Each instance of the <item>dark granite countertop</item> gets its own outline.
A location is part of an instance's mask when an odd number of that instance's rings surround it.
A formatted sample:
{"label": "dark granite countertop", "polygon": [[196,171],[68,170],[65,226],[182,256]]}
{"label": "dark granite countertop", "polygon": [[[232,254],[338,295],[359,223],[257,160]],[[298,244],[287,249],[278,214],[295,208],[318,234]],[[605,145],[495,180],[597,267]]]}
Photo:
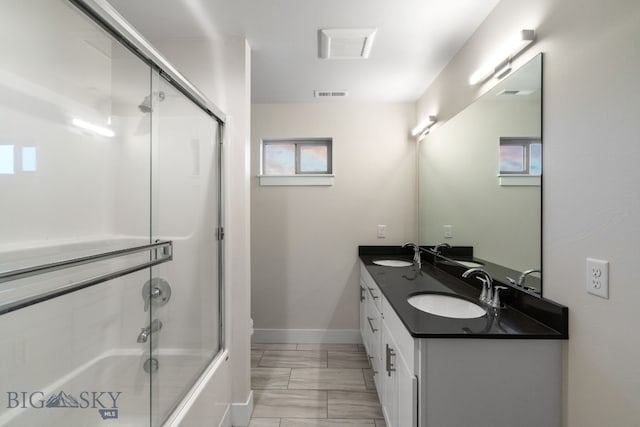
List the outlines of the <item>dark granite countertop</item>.
{"label": "dark granite countertop", "polygon": [[[420,273],[414,265],[407,267],[384,267],[373,264],[374,259],[399,259],[411,261],[411,252],[395,250],[385,251],[377,247],[360,247],[360,258],[386,298],[411,335],[417,338],[481,338],[504,339],[567,339],[567,331],[562,328],[554,328],[549,325],[565,325],[568,314],[566,307],[560,306],[554,302],[538,298],[534,303],[536,310],[526,314],[529,304],[522,305],[520,296],[511,299],[520,310],[510,306],[497,310],[479,301],[480,289],[429,263],[424,261]],[[421,293],[437,293],[454,295],[471,301],[483,306],[488,313],[480,318],[470,319],[447,318],[423,312],[410,305],[407,301],[408,297]],[[543,316],[535,319],[531,314],[538,314],[542,312]],[[563,316],[564,319],[548,318],[555,315]],[[531,296],[524,295],[525,300]]]}

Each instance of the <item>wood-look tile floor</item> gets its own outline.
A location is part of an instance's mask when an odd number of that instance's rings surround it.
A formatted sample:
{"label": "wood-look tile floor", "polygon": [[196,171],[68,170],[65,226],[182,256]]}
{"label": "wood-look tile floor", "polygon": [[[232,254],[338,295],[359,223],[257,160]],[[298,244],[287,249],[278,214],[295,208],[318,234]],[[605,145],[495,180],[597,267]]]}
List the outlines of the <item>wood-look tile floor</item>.
{"label": "wood-look tile floor", "polygon": [[248,427],[385,427],[380,405],[375,389],[372,373],[363,347],[359,345],[343,344],[330,345],[318,344],[252,344],[252,388],[254,392],[254,411]]}

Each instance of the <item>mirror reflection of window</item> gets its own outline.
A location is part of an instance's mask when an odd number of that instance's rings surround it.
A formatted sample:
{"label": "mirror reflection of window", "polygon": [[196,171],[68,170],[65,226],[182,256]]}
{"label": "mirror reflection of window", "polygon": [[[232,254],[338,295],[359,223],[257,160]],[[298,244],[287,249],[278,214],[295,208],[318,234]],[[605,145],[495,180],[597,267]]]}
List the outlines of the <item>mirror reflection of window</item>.
{"label": "mirror reflection of window", "polygon": [[23,172],[35,172],[37,169],[37,164],[36,147],[23,146],[21,151],[22,153],[22,163],[21,168]]}
{"label": "mirror reflection of window", "polygon": [[37,169],[37,156],[36,147],[28,146],[0,145],[0,175],[13,175],[19,172],[35,172]]}
{"label": "mirror reflection of window", "polygon": [[539,138],[502,137],[500,139],[499,160],[500,174],[514,174],[539,176],[542,172],[542,146]]}
{"label": "mirror reflection of window", "polygon": [[15,174],[14,157],[14,145],[0,145],[0,174]]}

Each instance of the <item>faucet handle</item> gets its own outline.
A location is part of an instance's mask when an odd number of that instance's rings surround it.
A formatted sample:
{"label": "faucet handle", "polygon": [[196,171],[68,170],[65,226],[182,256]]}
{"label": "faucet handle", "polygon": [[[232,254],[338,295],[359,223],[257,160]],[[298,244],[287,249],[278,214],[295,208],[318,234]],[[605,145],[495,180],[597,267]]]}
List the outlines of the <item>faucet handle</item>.
{"label": "faucet handle", "polygon": [[495,308],[502,308],[503,306],[500,299],[500,291],[502,291],[508,289],[507,287],[503,286],[494,286],[493,298],[492,299],[490,305]]}
{"label": "faucet handle", "polygon": [[151,306],[160,307],[166,304],[171,299],[171,288],[168,282],[161,278],[155,278],[148,280],[144,285],[142,291],[142,297],[144,301],[144,311],[147,312]]}
{"label": "faucet handle", "polygon": [[479,277],[478,275],[477,280],[482,283],[482,287],[481,294],[478,298],[482,301],[490,304],[493,299],[493,288],[492,284],[488,278],[484,277]]}

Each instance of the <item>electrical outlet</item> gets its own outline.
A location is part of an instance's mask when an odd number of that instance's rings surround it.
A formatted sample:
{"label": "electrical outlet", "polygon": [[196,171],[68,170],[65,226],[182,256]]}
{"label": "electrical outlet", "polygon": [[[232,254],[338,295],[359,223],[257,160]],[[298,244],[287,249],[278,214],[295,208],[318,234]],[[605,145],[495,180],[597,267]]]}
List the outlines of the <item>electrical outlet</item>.
{"label": "electrical outlet", "polygon": [[609,265],[608,261],[589,258],[586,259],[586,286],[588,293],[607,299],[609,298],[609,282],[608,278],[609,274]]}
{"label": "electrical outlet", "polygon": [[453,238],[452,225],[445,225],[443,226],[444,232],[444,238]]}
{"label": "electrical outlet", "polygon": [[386,236],[386,225],[378,225],[377,228],[377,237],[380,238],[385,238]]}

